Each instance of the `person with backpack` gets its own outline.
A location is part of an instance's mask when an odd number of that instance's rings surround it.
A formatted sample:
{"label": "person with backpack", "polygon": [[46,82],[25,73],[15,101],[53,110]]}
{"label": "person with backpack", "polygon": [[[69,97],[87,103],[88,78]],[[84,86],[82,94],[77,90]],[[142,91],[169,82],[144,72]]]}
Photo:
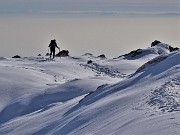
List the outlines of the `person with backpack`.
{"label": "person with backpack", "polygon": [[55,48],[58,48],[60,51],[60,49],[57,45],[55,38],[53,41],[52,39],[49,45],[50,49],[50,60],[51,58],[53,53],[53,60],[55,56]]}

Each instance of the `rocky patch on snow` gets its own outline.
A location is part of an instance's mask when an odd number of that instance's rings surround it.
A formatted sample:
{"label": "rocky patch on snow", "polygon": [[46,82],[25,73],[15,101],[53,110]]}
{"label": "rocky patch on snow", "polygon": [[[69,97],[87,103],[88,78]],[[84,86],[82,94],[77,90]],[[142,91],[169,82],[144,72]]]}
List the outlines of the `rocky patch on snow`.
{"label": "rocky patch on snow", "polygon": [[17,55],[16,55],[11,58],[21,58],[21,56]]}
{"label": "rocky patch on snow", "polygon": [[97,57],[101,59],[106,59],[106,56],[103,54],[102,54]]}
{"label": "rocky patch on snow", "polygon": [[158,46],[164,47],[170,51],[171,52],[178,50],[180,49],[177,47],[173,47],[167,44],[165,44],[157,40],[156,40],[151,43],[151,47]]}
{"label": "rocky patch on snow", "polygon": [[67,50],[64,50],[60,51],[57,55],[56,53],[56,57],[68,57],[69,55],[69,51]]}

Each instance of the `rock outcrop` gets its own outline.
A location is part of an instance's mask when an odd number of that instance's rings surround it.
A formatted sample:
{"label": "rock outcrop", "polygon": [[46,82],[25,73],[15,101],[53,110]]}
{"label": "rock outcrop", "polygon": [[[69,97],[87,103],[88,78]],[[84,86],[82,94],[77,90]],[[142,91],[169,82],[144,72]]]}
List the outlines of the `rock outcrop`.
{"label": "rock outcrop", "polygon": [[16,55],[11,58],[21,58],[21,56],[17,55]]}
{"label": "rock outcrop", "polygon": [[56,53],[56,57],[68,57],[69,55],[69,51],[67,50],[64,50],[60,51],[57,55]]}
{"label": "rock outcrop", "polygon": [[106,59],[106,56],[103,54],[102,54],[98,56],[98,58],[105,59]]}

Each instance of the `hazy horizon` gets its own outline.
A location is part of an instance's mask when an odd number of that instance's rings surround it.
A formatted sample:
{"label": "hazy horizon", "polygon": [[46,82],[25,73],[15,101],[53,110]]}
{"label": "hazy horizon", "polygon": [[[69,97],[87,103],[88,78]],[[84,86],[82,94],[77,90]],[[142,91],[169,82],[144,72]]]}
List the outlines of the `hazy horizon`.
{"label": "hazy horizon", "polygon": [[158,1],[153,0],[149,2],[145,0],[136,0],[132,2],[131,0],[111,0],[113,1],[101,0],[97,1],[93,0],[85,0],[87,1],[78,0],[35,0],[30,1],[26,0],[14,0],[13,2],[10,0],[2,0],[0,3],[0,42],[1,40],[0,47],[1,47],[0,56],[12,57],[14,55],[18,54],[22,56],[35,56],[40,53],[44,56],[48,51],[48,45],[51,39],[56,39],[59,46],[63,49],[70,51],[70,55],[74,56],[81,55],[85,53],[92,53],[95,55],[105,54],[109,57],[116,57],[135,49],[142,48],[146,48],[150,46],[151,42],[157,39],[163,42],[171,45],[175,47],[180,47],[180,19],[179,0],[156,0]]}

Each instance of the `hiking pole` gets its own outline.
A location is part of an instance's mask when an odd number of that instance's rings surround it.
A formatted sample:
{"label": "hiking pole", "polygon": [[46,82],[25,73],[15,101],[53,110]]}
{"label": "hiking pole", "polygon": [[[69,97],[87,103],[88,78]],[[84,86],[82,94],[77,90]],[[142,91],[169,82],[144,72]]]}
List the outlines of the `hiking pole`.
{"label": "hiking pole", "polygon": [[[60,53],[60,48],[58,48],[59,50],[59,55]],[[61,60],[61,55],[60,58]]]}
{"label": "hiking pole", "polygon": [[49,60],[51,59],[51,57],[49,51],[50,51],[48,47]]}

